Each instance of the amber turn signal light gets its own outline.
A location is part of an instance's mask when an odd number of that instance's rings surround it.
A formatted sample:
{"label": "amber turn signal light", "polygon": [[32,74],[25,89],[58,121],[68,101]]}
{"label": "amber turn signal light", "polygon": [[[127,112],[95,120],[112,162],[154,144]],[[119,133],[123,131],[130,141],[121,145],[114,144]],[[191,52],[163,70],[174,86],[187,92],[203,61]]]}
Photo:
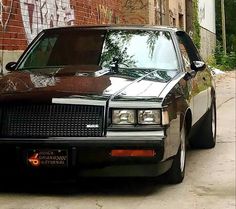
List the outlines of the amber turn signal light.
{"label": "amber turn signal light", "polygon": [[112,150],[111,152],[111,156],[114,157],[154,157],[156,154],[157,153],[153,150]]}

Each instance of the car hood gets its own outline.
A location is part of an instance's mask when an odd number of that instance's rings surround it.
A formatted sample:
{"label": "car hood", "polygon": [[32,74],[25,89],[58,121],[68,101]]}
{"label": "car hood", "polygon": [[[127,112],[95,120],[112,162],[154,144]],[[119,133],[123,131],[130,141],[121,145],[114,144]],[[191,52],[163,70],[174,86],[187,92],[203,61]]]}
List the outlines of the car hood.
{"label": "car hood", "polygon": [[18,102],[30,101],[35,102],[51,102],[52,98],[79,97],[104,100],[111,98],[114,100],[124,99],[133,100],[140,98],[157,98],[163,90],[167,84],[177,73],[176,71],[166,71],[151,69],[119,69],[119,72],[114,73],[107,69],[103,69],[97,66],[74,66],[72,67],[40,69],[15,71],[5,75],[0,80],[0,100],[3,104],[11,101]]}

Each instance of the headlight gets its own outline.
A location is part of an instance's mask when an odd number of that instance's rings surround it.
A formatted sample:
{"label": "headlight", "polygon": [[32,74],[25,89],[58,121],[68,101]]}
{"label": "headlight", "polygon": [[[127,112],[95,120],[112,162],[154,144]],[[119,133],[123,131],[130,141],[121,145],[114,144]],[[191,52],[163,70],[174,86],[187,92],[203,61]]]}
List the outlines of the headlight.
{"label": "headlight", "polygon": [[136,123],[136,119],[135,110],[113,110],[112,115],[112,123],[115,124],[121,124],[119,125],[125,124],[125,125],[129,124],[131,125]]}
{"label": "headlight", "polygon": [[160,110],[139,110],[138,113],[138,123],[141,124],[148,124],[146,125],[151,124],[149,125],[156,124],[161,124],[161,117]]}

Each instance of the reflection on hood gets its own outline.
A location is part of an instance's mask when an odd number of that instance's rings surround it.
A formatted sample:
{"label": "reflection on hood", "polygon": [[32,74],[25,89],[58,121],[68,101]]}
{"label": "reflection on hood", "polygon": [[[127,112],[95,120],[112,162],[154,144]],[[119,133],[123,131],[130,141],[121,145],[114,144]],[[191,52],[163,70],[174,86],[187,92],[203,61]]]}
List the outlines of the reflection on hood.
{"label": "reflection on hood", "polygon": [[20,90],[21,91],[28,91],[32,90],[33,86],[28,82],[26,81],[28,76],[27,74],[23,73],[21,73],[21,76],[18,76],[18,74],[12,73],[11,74],[3,76],[0,81],[0,93],[11,93],[16,92]]}
{"label": "reflection on hood", "polygon": [[41,88],[49,86],[55,86],[57,81],[58,82],[59,82],[59,78],[56,78],[52,76],[38,75],[30,74],[30,79],[33,84],[35,88]]}
{"label": "reflection on hood", "polygon": [[69,68],[43,69],[28,71],[30,70],[17,71],[10,73],[2,77],[0,81],[0,101],[7,101],[11,97],[12,102],[16,97],[21,100],[28,99],[35,101],[42,99],[37,95],[47,95],[48,100],[49,100],[59,94],[65,97],[77,95],[78,96],[98,96],[104,98],[124,98],[147,97],[158,97],[168,83],[177,73],[177,71],[164,71],[149,69],[141,69],[119,68],[119,71],[115,73],[108,69],[102,69],[99,67],[88,67],[90,66],[82,67],[74,66]]}

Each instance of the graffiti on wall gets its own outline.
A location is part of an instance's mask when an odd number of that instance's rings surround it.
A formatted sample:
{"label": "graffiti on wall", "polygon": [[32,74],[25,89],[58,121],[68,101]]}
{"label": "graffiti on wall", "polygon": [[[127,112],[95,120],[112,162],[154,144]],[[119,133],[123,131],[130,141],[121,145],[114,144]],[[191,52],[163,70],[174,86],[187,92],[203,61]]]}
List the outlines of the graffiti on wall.
{"label": "graffiti on wall", "polygon": [[141,10],[147,7],[148,5],[148,1],[142,0],[126,0],[124,6],[125,8],[133,11],[134,10]]}
{"label": "graffiti on wall", "polygon": [[148,10],[149,2],[148,0],[125,0],[123,5],[122,6],[123,12],[124,10],[126,14],[125,17],[125,22],[131,24],[146,24],[149,22],[148,18],[149,18],[147,10]]}
{"label": "graffiti on wall", "polygon": [[13,0],[9,1],[8,0],[5,4],[2,0],[0,0],[0,24],[3,31],[5,32],[7,28],[10,18],[13,6]]}
{"label": "graffiti on wall", "polygon": [[71,7],[70,0],[21,0],[20,2],[22,18],[27,38],[28,42],[32,41],[33,38],[42,30],[48,28],[56,27],[58,26],[73,25],[74,23],[75,18],[74,9],[72,5]]}
{"label": "graffiti on wall", "polygon": [[205,8],[205,3],[203,6],[202,4],[199,8],[199,17],[201,23],[204,19],[205,21],[205,13],[206,9]]}

